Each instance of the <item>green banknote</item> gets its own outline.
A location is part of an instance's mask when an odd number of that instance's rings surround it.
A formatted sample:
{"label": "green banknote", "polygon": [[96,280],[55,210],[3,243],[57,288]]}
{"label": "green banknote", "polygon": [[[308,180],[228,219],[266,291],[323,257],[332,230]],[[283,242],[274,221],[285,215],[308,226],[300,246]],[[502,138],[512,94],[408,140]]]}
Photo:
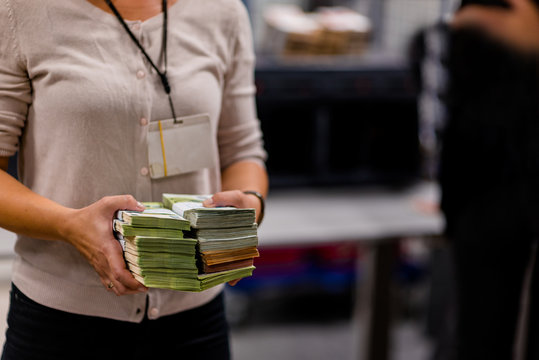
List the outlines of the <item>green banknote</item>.
{"label": "green banknote", "polygon": [[209,240],[203,239],[198,239],[199,252],[203,252],[213,250],[224,250],[245,248],[249,247],[258,246],[258,236],[246,236],[248,237],[225,239],[213,239]]}
{"label": "green banknote", "polygon": [[167,278],[171,277],[198,280],[198,269],[180,269],[158,268],[159,269],[151,268],[142,268],[132,263],[128,263],[128,267],[131,272],[138,275],[143,277],[150,276],[154,278]]}
{"label": "green banknote", "polygon": [[252,227],[255,222],[255,209],[240,209],[232,207],[223,207],[207,208],[202,205],[202,201],[210,196],[206,195],[165,194],[163,196],[163,202],[165,206],[190,222],[191,227],[199,229],[206,228],[225,228]]}
{"label": "green banknote", "polygon": [[251,276],[255,268],[253,265],[248,267],[242,268],[220,272],[208,274],[203,274],[198,276],[201,284],[201,290],[205,290],[220,284],[234,280],[243,278]]}
{"label": "green banknote", "polygon": [[131,249],[136,249],[143,252],[166,253],[174,253],[193,256],[196,256],[196,247],[197,241],[196,239],[186,238],[181,239],[175,238],[151,237],[145,237],[137,236],[135,237],[124,237],[125,242],[125,246]]}
{"label": "green banknote", "polygon": [[119,233],[124,237],[140,236],[153,237],[176,238],[180,239],[184,237],[183,234],[183,230],[175,229],[161,228],[153,227],[144,227],[131,225],[118,219],[114,219],[113,223],[113,227],[115,231]]}
{"label": "green banknote", "polygon": [[142,204],[147,208],[145,209],[163,208],[164,208],[164,206],[162,202],[142,202]]}
{"label": "green banknote", "polygon": [[219,240],[241,238],[254,236],[257,237],[257,224],[252,224],[254,225],[243,227],[221,228],[213,228],[193,229],[188,233],[190,237],[202,240]]}
{"label": "green banknote", "polygon": [[164,277],[157,275],[151,274],[142,276],[137,274],[133,274],[136,279],[145,286],[153,288],[158,288],[176,290],[183,291],[198,292],[202,290],[201,287],[199,279],[193,279],[181,277]]}
{"label": "green banknote", "polygon": [[143,269],[147,269],[151,268],[156,269],[162,268],[175,269],[197,269],[197,261],[195,256],[184,255],[180,254],[144,252],[138,251],[131,249],[126,246],[126,250],[124,252],[124,256],[127,261]]}
{"label": "green banknote", "polygon": [[246,277],[251,276],[255,268],[253,265],[248,267],[209,274],[198,275],[196,279],[182,275],[177,275],[173,276],[156,273],[148,273],[141,275],[137,273],[133,272],[134,277],[140,282],[146,286],[151,287],[194,292],[202,291],[223,283]]}
{"label": "green banknote", "polygon": [[162,228],[182,230],[189,230],[190,226],[189,221],[168,209],[162,208],[150,208],[152,209],[147,209],[141,212],[122,210],[117,212],[117,218],[126,224],[138,227],[157,228]]}

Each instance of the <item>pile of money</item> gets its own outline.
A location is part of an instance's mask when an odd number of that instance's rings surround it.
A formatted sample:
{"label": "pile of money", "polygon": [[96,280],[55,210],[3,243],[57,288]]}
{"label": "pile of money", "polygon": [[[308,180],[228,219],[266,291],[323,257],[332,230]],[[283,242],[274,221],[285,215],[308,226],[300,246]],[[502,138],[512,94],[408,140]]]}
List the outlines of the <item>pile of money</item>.
{"label": "pile of money", "polygon": [[209,228],[218,229],[225,229],[243,227],[251,227],[255,222],[255,209],[240,209],[232,207],[221,207],[207,208],[202,205],[203,201],[210,197],[209,195],[163,194],[163,203],[165,208],[170,209],[175,213],[186,219],[190,222],[191,227],[198,229],[205,229]]}
{"label": "pile of money", "polygon": [[240,209],[232,207],[223,207],[209,208],[203,207],[202,202],[210,196],[207,195],[163,194],[163,204],[177,214],[189,220],[192,230],[188,233],[190,237],[197,240],[197,251],[199,259],[199,272],[208,276],[215,274],[238,271],[242,268],[246,274],[251,275],[254,268],[254,258],[259,256],[257,226],[255,222],[255,209]]}
{"label": "pile of money", "polygon": [[[247,215],[248,211],[240,211],[237,217],[231,215],[226,209],[236,212],[236,208],[221,208],[208,218],[189,215],[190,221],[183,217],[184,213],[180,214],[167,208],[160,208],[160,203],[143,203],[148,206],[143,212],[127,211],[119,211],[113,223],[115,234],[122,244],[126,263],[135,278],[145,286],[185,291],[201,291],[222,283],[252,275],[254,269],[253,258],[258,255],[257,244],[257,229],[254,223],[254,213]],[[229,227],[225,224],[247,224],[250,221],[249,226]],[[224,226],[224,232],[218,227],[203,228],[215,224],[219,226]],[[201,208],[203,199],[196,203]],[[206,218],[201,222],[196,220],[200,218]]]}
{"label": "pile of money", "polygon": [[196,253],[197,240],[185,237],[184,232],[191,230],[187,220],[167,209],[151,206],[142,212],[128,211],[119,211],[113,223],[114,229],[124,249],[124,256],[128,268],[139,282],[149,287],[168,288],[187,291],[200,291]]}
{"label": "pile of money", "polygon": [[248,227],[244,227],[221,229],[195,229],[188,234],[198,240],[198,248],[200,259],[201,270],[205,273],[210,273],[244,267],[253,266],[254,258],[260,256],[257,248],[258,244],[257,227],[255,223]]}
{"label": "pile of money", "polygon": [[183,230],[190,230],[190,225],[189,221],[168,209],[160,208],[150,208],[142,212],[132,211],[118,211],[114,223],[114,230],[125,237],[136,236],[144,236],[180,238],[183,236]]}

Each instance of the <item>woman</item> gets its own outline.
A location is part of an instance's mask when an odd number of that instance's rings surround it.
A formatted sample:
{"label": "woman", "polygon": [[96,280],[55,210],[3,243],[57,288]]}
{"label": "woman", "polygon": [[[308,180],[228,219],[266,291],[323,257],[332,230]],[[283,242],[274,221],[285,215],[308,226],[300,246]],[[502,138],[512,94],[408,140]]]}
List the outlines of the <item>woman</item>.
{"label": "woman", "polygon": [[[173,354],[179,358],[228,358],[229,352],[221,285],[198,294],[146,288],[135,280],[125,266],[120,245],[112,236],[111,221],[117,209],[143,210],[140,201],[160,201],[162,193],[214,193],[207,206],[228,205],[261,209],[261,199],[243,191],[253,191],[266,195],[267,185],[262,138],[254,106],[253,66],[254,59],[247,13],[239,0],[200,1],[196,0],[161,1],[155,0],[76,1],[0,0],[0,22],[3,35],[0,40],[0,167],[6,171],[9,157],[19,150],[19,171],[21,184],[0,170],[0,226],[18,234],[8,326],[3,359],[55,358],[142,358]],[[148,128],[160,120],[175,118],[208,113],[210,132],[196,134],[193,144],[196,157],[204,164],[192,171],[161,177],[154,176],[148,164]],[[166,155],[170,162],[190,156],[189,148],[183,153]],[[209,138],[216,145],[207,150],[194,148]]]}

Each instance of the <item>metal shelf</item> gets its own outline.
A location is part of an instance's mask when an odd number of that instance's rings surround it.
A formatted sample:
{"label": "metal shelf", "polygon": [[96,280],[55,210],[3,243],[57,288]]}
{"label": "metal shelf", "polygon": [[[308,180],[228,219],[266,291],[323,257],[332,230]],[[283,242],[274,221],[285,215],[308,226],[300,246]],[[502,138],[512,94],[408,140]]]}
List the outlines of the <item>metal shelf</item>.
{"label": "metal shelf", "polygon": [[417,115],[416,94],[411,73],[404,60],[376,54],[360,57],[319,58],[306,60],[259,56],[255,76],[257,88],[257,104],[269,156],[268,165],[272,187],[291,187],[317,185],[364,184],[376,182],[392,184],[413,181],[419,177],[419,148],[417,136]]}
{"label": "metal shelf", "polygon": [[298,62],[300,61],[262,57],[256,69],[256,82],[259,102],[269,101],[330,100],[377,99],[409,100],[415,97],[415,92],[413,80],[407,66],[401,61],[384,58],[379,61],[368,61],[350,58],[342,58],[330,63],[320,59]]}

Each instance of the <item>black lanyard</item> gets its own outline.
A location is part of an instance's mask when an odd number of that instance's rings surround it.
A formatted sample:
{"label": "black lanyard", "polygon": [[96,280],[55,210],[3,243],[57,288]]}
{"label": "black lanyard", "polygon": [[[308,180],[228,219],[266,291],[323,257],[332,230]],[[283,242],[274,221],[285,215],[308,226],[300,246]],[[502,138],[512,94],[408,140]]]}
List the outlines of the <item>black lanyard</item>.
{"label": "black lanyard", "polygon": [[177,118],[175,112],[171,96],[171,88],[167,76],[167,35],[168,19],[167,0],[162,0],[163,21],[162,44],[162,49],[161,49],[164,61],[164,70],[162,73],[149,56],[143,47],[135,36],[131,31],[129,27],[121,15],[113,4],[111,0],[105,0],[105,1],[111,10],[116,16],[130,37],[141,51],[157,74],[159,75],[161,82],[168,97],[169,102],[173,118],[175,123],[177,122]]}

